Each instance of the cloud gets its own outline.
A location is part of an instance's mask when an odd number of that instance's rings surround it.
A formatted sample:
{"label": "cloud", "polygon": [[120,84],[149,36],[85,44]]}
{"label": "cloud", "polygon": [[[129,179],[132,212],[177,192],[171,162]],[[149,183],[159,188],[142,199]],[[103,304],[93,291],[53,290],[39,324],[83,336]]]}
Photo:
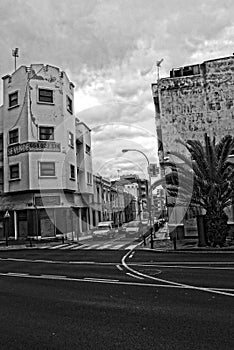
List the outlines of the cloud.
{"label": "cloud", "polygon": [[134,152],[122,153],[122,149],[136,149],[141,151],[146,154],[150,162],[157,162],[157,141],[154,133],[149,132],[147,129],[141,128],[130,124],[114,123],[100,125],[92,129],[92,145],[93,167],[95,172],[112,177],[117,173],[119,168],[128,173],[132,173],[136,172],[145,177],[147,176],[147,162],[144,156],[138,152]]}
{"label": "cloud", "polygon": [[[233,24],[234,2],[230,0],[223,2],[216,0],[199,0],[195,1],[181,0],[103,0],[49,0],[0,0],[1,58],[0,72],[2,76],[11,73],[14,65],[10,50],[19,46],[20,54],[17,64],[45,63],[57,66],[66,71],[75,85],[75,109],[77,116],[91,127],[95,157],[99,167],[106,163],[104,169],[109,173],[118,166],[121,157],[117,151],[123,147],[139,147],[149,155],[150,159],[155,160],[155,129],[151,127],[154,119],[154,110],[152,106],[151,83],[157,80],[156,61],[164,57],[160,72],[160,76],[168,76],[171,68],[193,63],[198,63],[204,60],[232,54],[234,28]],[[121,166],[132,166],[129,157],[136,159],[135,164],[145,167],[145,160],[139,155],[129,153]],[[137,124],[151,125],[150,131],[144,133],[137,128]]]}

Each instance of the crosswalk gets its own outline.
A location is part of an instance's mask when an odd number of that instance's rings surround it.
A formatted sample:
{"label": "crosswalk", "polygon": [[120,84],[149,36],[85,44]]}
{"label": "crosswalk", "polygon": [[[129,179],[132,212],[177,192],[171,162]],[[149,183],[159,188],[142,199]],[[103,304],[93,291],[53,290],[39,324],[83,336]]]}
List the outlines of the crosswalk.
{"label": "crosswalk", "polygon": [[117,250],[127,250],[135,248],[140,243],[138,242],[137,242],[133,244],[133,242],[126,244],[126,242],[121,242],[123,243],[117,242],[103,243],[99,242],[101,243],[96,244],[98,243],[92,244],[93,243],[88,244],[88,243],[83,244],[75,243],[68,243],[60,244],[53,246],[52,246],[41,247],[41,249],[61,250],[63,251],[66,250],[89,250],[93,249],[102,250],[106,249]]}

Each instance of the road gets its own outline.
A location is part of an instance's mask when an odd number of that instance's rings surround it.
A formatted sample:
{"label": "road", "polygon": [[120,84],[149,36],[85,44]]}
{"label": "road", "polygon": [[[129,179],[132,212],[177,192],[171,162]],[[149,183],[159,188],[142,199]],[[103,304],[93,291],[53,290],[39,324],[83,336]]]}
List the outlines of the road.
{"label": "road", "polygon": [[39,250],[0,251],[0,292],[1,314],[0,349],[7,349],[147,349],[234,349],[233,327],[234,321],[234,269],[233,254],[167,253],[159,253],[139,250],[135,251],[117,250]]}

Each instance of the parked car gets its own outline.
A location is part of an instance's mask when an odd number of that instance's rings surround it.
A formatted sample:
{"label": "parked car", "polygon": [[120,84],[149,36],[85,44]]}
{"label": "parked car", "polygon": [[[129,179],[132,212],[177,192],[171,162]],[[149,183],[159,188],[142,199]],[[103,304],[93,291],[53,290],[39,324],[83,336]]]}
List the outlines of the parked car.
{"label": "parked car", "polygon": [[112,238],[115,236],[116,230],[114,226],[114,225],[113,221],[105,221],[103,222],[99,222],[97,227],[93,230],[92,234],[94,239],[97,238]]}
{"label": "parked car", "polygon": [[137,237],[141,237],[143,233],[143,225],[141,221],[136,221],[136,220],[124,224],[122,228],[123,231],[126,237],[132,237],[130,236]]}

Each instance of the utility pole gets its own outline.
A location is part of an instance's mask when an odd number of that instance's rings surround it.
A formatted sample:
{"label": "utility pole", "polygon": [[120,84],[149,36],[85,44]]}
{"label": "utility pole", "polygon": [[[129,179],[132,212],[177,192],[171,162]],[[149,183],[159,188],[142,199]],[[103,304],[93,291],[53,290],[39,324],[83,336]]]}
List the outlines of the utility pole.
{"label": "utility pole", "polygon": [[14,60],[14,66],[16,72],[16,61],[18,56],[19,58],[19,49],[17,48],[13,49],[12,50],[12,55],[15,59]]}
{"label": "utility pole", "polygon": [[160,69],[161,63],[162,63],[164,59],[162,57],[162,59],[156,62],[157,70],[157,81],[159,81],[160,77]]}

